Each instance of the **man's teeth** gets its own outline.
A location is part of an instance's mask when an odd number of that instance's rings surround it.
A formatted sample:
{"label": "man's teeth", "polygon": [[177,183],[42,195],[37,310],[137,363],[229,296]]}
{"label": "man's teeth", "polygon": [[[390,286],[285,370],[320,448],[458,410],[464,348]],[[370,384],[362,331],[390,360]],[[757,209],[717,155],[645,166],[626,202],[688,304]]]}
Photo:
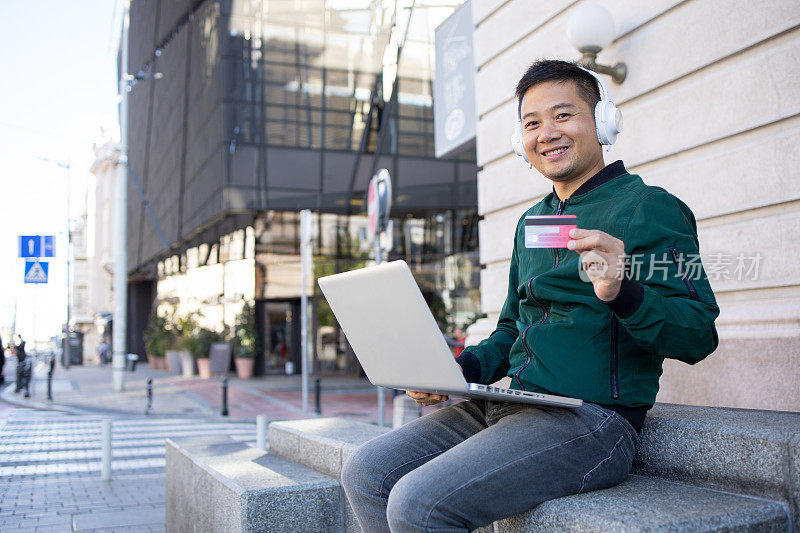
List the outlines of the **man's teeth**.
{"label": "man's teeth", "polygon": [[544,152],[544,155],[547,156],[552,155],[556,155],[564,152],[567,148],[565,147],[563,148],[561,148],[550,151]]}

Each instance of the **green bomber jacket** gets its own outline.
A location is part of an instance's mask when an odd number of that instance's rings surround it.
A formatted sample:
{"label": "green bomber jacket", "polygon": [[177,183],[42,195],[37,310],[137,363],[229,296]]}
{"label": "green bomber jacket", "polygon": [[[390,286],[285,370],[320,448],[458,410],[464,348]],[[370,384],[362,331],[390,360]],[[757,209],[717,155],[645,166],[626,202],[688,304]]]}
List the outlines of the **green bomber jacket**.
{"label": "green bomber jacket", "polygon": [[[467,347],[458,359],[468,381],[490,384],[506,376],[512,377],[511,388],[573,397],[615,408],[642,410],[642,416],[655,401],[664,358],[674,358],[694,365],[716,349],[719,342],[714,321],[720,312],[700,259],[696,223],[693,213],[683,202],[660,187],[647,186],[638,175],[629,174],[620,160],[600,171],[563,202],[552,192],[526,212],[517,223],[509,274],[508,294],[494,333],[479,344]],[[525,215],[576,214],[579,229],[599,229],[624,241],[629,270],[618,296],[608,304],[596,297],[591,282],[581,280],[578,253],[564,248],[525,248]]]}

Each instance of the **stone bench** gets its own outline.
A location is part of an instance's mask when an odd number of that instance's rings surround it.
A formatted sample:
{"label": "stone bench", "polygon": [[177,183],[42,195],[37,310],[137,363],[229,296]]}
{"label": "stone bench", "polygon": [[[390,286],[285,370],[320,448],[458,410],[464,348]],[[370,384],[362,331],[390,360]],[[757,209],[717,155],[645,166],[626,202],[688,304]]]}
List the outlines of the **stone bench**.
{"label": "stone bench", "polygon": [[[633,476],[617,487],[553,500],[525,513],[493,524],[496,532],[537,531],[798,531],[798,509],[800,505],[800,414],[659,404],[649,413],[634,464]],[[338,479],[342,464],[357,445],[384,431],[373,426],[344,419],[313,419],[271,423],[269,431],[270,453],[297,462]]]}
{"label": "stone bench", "polygon": [[[648,416],[634,464],[634,473],[624,483],[609,489],[552,500],[522,514],[495,523],[480,532],[557,531],[586,531],[607,532],[630,531],[797,531],[800,496],[800,414],[658,404]],[[197,521],[199,531],[293,531],[293,525],[304,524],[298,531],[360,531],[338,483],[342,464],[358,445],[388,430],[347,419],[324,418],[271,423],[269,429],[269,454],[233,442],[210,444],[189,440],[167,441],[167,531],[190,531],[170,517],[174,509],[183,520]],[[217,515],[229,521],[224,529],[199,526],[208,523],[202,509],[222,507],[231,509]],[[318,526],[308,528],[309,515],[320,515]],[[198,496],[189,486],[208,491],[213,497]],[[180,495],[189,491],[195,493],[189,497]]]}

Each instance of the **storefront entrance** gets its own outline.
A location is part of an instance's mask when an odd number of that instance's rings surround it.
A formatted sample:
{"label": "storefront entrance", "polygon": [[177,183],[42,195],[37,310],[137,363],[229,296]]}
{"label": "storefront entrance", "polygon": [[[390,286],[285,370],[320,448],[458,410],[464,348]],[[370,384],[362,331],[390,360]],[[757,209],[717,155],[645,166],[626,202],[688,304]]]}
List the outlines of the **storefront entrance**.
{"label": "storefront entrance", "polygon": [[300,304],[299,299],[288,299],[284,300],[257,300],[256,317],[259,327],[259,334],[264,343],[264,358],[262,363],[259,367],[260,373],[269,374],[300,373],[300,329],[299,324],[300,312]]}

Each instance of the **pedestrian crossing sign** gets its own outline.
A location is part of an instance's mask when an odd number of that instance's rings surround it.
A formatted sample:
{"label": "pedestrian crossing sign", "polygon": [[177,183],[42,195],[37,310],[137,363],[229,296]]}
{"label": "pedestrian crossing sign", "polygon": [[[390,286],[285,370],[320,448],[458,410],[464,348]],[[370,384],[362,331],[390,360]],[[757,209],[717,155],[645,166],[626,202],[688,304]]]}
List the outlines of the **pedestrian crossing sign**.
{"label": "pedestrian crossing sign", "polygon": [[48,275],[49,263],[40,261],[25,261],[25,272],[24,283],[48,283]]}

